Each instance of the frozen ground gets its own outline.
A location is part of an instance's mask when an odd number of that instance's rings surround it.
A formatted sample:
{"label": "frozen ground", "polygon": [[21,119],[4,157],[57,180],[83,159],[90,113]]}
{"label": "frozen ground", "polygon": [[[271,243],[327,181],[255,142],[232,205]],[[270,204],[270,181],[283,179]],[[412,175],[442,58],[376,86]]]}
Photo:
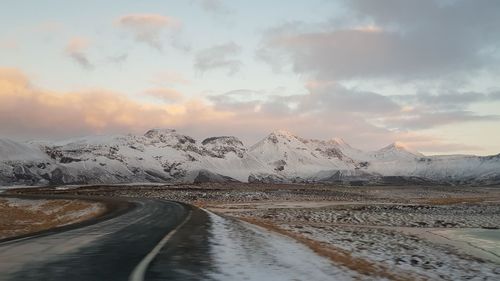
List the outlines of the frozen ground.
{"label": "frozen ground", "polygon": [[[459,231],[485,228],[494,229],[500,227],[500,188],[440,186],[377,186],[349,187],[329,185],[206,184],[200,185],[121,187],[85,187],[69,190],[45,190],[50,193],[57,192],[71,194],[143,197],[154,197],[191,203],[224,215],[222,220],[215,218],[215,236],[214,253],[225,268],[213,276],[219,279],[234,277],[239,268],[258,274],[259,262],[251,256],[238,256],[245,248],[254,249],[256,243],[265,246],[256,250],[269,254],[269,259],[283,260],[267,276],[273,276],[273,272],[286,272],[287,266],[297,267],[299,274],[306,274],[308,268],[314,268],[318,278],[324,274],[320,260],[302,264],[307,268],[295,265],[299,262],[294,258],[296,249],[310,249],[316,252],[318,247],[330,250],[331,255],[325,255],[338,269],[347,268],[340,272],[334,271],[338,276],[357,277],[349,272],[356,271],[373,279],[368,268],[380,268],[394,274],[383,275],[395,280],[500,280],[500,263],[488,258],[479,251],[472,251],[469,244],[458,241],[456,236],[446,238],[432,233],[438,231]],[[301,248],[291,243],[285,247],[263,234],[259,234],[260,228],[249,228],[248,224],[225,224],[225,217],[239,218],[263,226],[267,226],[302,243]],[[257,241],[249,240],[244,234],[249,231],[256,232]],[[274,256],[274,252],[286,250],[286,255]],[[31,191],[23,188],[24,193]]]}
{"label": "frozen ground", "polygon": [[356,257],[368,259],[385,265],[392,270],[403,270],[414,272],[431,280],[500,280],[500,265],[492,262],[484,261],[475,257],[458,253],[445,245],[438,245],[422,239],[416,236],[406,235],[400,232],[381,228],[334,226],[313,226],[291,225],[286,224],[281,226],[286,229],[302,234],[309,238],[331,244],[350,252]]}
{"label": "frozen ground", "polygon": [[253,212],[252,216],[263,217],[279,221],[294,222],[305,222],[329,224],[360,225],[387,226],[416,227],[430,227],[437,228],[441,227],[452,228],[479,228],[483,227],[488,228],[500,228],[500,203],[484,203],[482,204],[465,204],[443,205],[436,206],[428,205],[406,205],[398,204],[378,205],[374,204],[370,205],[351,204],[319,208],[281,208],[263,209]]}

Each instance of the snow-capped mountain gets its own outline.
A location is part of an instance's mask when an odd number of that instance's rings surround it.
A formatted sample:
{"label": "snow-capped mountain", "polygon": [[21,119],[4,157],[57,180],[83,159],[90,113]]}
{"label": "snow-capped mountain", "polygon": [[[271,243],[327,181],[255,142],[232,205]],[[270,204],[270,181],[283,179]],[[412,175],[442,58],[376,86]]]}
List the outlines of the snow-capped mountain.
{"label": "snow-capped mountain", "polygon": [[349,170],[355,167],[353,160],[344,155],[335,142],[328,142],[313,140],[306,140],[296,136],[286,131],[277,131],[272,133],[249,149],[249,153],[279,174],[288,178],[293,177],[305,178],[326,168],[340,170]]}
{"label": "snow-capped mountain", "polygon": [[250,182],[340,182],[356,184],[397,182],[467,184],[500,184],[500,155],[483,157],[477,156],[426,156],[408,149],[401,144],[395,143],[376,151],[365,152],[352,147],[341,139],[323,140],[305,139],[286,131],[275,131],[251,147],[246,147],[238,138],[230,136],[211,137],[199,142],[193,138],[168,129],[153,129],[142,135],[125,135],[88,137],[57,142],[39,142],[21,143],[9,140],[0,140],[0,185],[25,185],[154,182],[202,182],[206,181],[227,182],[233,181]]}

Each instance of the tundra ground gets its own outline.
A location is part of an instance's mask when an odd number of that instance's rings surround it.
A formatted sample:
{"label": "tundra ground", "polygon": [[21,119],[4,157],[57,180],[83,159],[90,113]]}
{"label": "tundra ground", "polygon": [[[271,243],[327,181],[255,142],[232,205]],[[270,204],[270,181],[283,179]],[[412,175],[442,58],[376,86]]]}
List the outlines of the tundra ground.
{"label": "tundra ground", "polygon": [[[498,280],[500,273],[499,241],[495,242],[494,237],[500,237],[500,187],[418,186],[367,186],[357,187],[326,185],[208,184],[200,185],[162,186],[105,186],[12,190],[11,192],[41,192],[71,194],[160,198],[190,203],[210,210],[221,215],[240,219],[291,237],[305,244],[321,255],[330,258],[333,262],[367,275],[375,275],[382,279],[401,280]],[[473,231],[494,239],[486,240],[457,235],[457,231]]]}

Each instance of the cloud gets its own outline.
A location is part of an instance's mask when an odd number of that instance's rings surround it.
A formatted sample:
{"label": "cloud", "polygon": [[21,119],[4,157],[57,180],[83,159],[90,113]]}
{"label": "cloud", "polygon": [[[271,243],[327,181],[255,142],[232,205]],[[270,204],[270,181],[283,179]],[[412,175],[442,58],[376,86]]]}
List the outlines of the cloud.
{"label": "cloud", "polygon": [[197,0],[197,1],[201,6],[204,10],[215,15],[225,15],[230,13],[230,9],[226,6],[225,2],[221,0]]}
{"label": "cloud", "polygon": [[142,102],[129,98],[123,94],[105,90],[93,90],[74,92],[53,92],[40,89],[32,85],[29,78],[16,69],[0,69],[0,135],[23,137],[47,137],[52,138],[101,133],[107,134],[132,132],[139,133],[153,127],[166,127],[187,128],[191,126],[201,127],[222,122],[231,113],[215,111],[203,101],[193,99],[180,103],[166,105]]}
{"label": "cloud", "polygon": [[154,88],[146,91],[145,90],[145,94],[167,102],[176,102],[180,101],[184,98],[183,97],[182,93],[181,93],[176,90],[168,88]]}
{"label": "cloud", "polygon": [[408,130],[418,130],[438,127],[444,125],[478,121],[496,121],[500,120],[500,115],[490,114],[483,114],[470,110],[471,106],[476,104],[496,102],[500,101],[500,94],[497,90],[486,93],[472,92],[449,92],[436,94],[424,93],[420,93],[413,95],[403,95],[390,97],[392,100],[400,105],[402,110],[399,114],[388,114],[379,118],[379,121],[383,123],[388,127],[398,128]]}
{"label": "cloud", "polygon": [[301,108],[306,110],[311,109],[321,109],[327,111],[348,112],[363,116],[373,116],[386,115],[399,112],[401,110],[401,106],[388,97],[374,92],[351,90],[335,83],[319,83],[310,82],[307,87],[311,94],[303,101]]}
{"label": "cloud", "polygon": [[[401,138],[403,132],[417,132],[470,122],[480,125],[486,122],[499,122],[500,115],[483,113],[474,106],[500,101],[499,91],[488,92],[462,90],[479,88],[466,84],[467,80],[478,82],[482,76],[493,76],[498,73],[500,60],[500,19],[495,11],[500,10],[500,3],[493,1],[404,1],[387,0],[377,1],[345,0],[344,4],[345,12],[343,16],[315,24],[300,22],[290,22],[268,29],[263,35],[261,44],[256,53],[257,57],[266,62],[276,71],[291,71],[310,81],[307,86],[310,94],[298,98],[290,109],[290,118],[297,116],[315,116],[317,124],[333,119],[337,124],[332,130],[341,132],[348,138],[357,132],[378,142],[388,136]],[[377,81],[392,84],[386,92],[358,89],[357,85],[364,85],[366,89],[377,89]],[[401,85],[417,89],[417,94],[404,92],[400,95],[388,96]],[[264,108],[262,104],[245,102],[249,107]],[[429,149],[429,143],[416,145]],[[441,144],[450,143],[442,139]],[[322,124],[327,129],[329,124]],[[449,145],[456,148],[460,145]]]}
{"label": "cloud", "polygon": [[125,54],[113,56],[109,56],[108,59],[109,62],[120,65],[127,61],[128,57],[128,54],[125,53]]}
{"label": "cloud", "polygon": [[439,106],[458,107],[462,107],[470,105],[474,103],[485,102],[489,102],[500,101],[500,92],[494,91],[489,93],[467,92],[454,92],[439,94],[420,93],[414,96],[415,101],[428,106]]}
{"label": "cloud", "polygon": [[469,75],[474,71],[498,69],[500,36],[500,17],[496,14],[500,7],[500,1],[445,1],[412,1],[398,1],[388,0],[374,1],[344,1],[348,13],[346,23],[339,24],[335,21],[329,21],[315,27],[306,26],[300,23],[289,24],[269,30],[264,37],[258,55],[268,61],[273,61],[276,57],[290,64],[294,71],[317,79],[337,81],[341,80],[383,78],[390,79],[435,79],[449,75]]}
{"label": "cloud", "polygon": [[174,18],[156,14],[130,14],[122,16],[115,21],[116,25],[132,33],[136,41],[148,44],[150,46],[159,50],[162,50],[162,32],[166,30],[177,31],[180,29],[181,25],[180,21]]}
{"label": "cloud", "polygon": [[[238,90],[219,95],[208,97],[216,109],[237,112],[241,122],[245,122],[244,128],[257,130],[256,125],[266,128],[288,128],[300,134],[324,138],[335,136],[340,136],[347,139],[356,146],[370,149],[381,147],[390,142],[397,140],[403,141],[412,147],[426,151],[439,152],[449,152],[453,150],[478,150],[478,148],[468,145],[463,145],[434,137],[418,134],[419,130],[435,128],[450,124],[459,124],[467,122],[477,122],[478,126],[483,122],[500,122],[500,115],[482,115],[472,111],[464,110],[445,110],[422,106],[418,103],[404,102],[374,92],[360,91],[346,88],[339,84],[312,81],[306,86],[310,94],[302,95],[280,96],[263,96],[261,92],[246,90]],[[491,94],[483,94],[486,98],[496,95]],[[407,105],[412,103],[413,107]],[[412,98],[417,99],[418,95]]]}
{"label": "cloud", "polygon": [[420,111],[416,110],[407,114],[387,116],[380,119],[386,127],[396,128],[406,130],[417,130],[435,128],[444,125],[478,121],[500,121],[500,115],[481,115],[471,111],[462,110],[446,111]]}
{"label": "cloud", "polygon": [[72,59],[82,67],[86,69],[92,69],[93,65],[92,64],[88,58],[86,51],[89,47],[89,43],[87,39],[80,37],[73,37],[68,43],[65,49],[65,53]]}
{"label": "cloud", "polygon": [[[21,72],[15,69],[0,69],[0,135],[12,137],[38,138],[42,137],[53,138],[92,134],[139,133],[153,127],[175,128],[199,138],[216,135],[234,135],[242,137],[249,145],[276,128],[285,128],[293,131],[302,136],[326,139],[337,136],[342,137],[355,146],[366,149],[378,149],[398,139],[413,148],[436,152],[469,151],[480,150],[469,145],[463,145],[432,136],[403,129],[407,127],[424,127],[420,124],[441,125],[444,119],[448,123],[470,121],[462,118],[473,113],[469,112],[448,112],[448,116],[438,116],[430,111],[416,110],[404,111],[404,106],[376,93],[347,89],[338,84],[310,82],[308,86],[309,93],[305,95],[275,96],[248,89],[235,90],[221,95],[210,96],[208,100],[183,98],[181,94],[169,88],[150,89],[144,93],[166,101],[168,103],[158,103],[132,99],[121,93],[104,90],[86,90],[75,92],[54,92],[38,88]],[[377,104],[378,110],[368,108],[366,103]],[[406,121],[400,118],[416,115],[415,120]],[[372,122],[372,119],[385,119],[382,125]],[[471,117],[483,123],[484,117]],[[390,126],[400,126],[396,130]]]}
{"label": "cloud", "polygon": [[241,47],[233,42],[229,42],[224,44],[218,45],[200,51],[196,54],[194,66],[195,68],[203,73],[204,72],[217,69],[225,69],[229,75],[236,74],[240,69],[243,63],[239,60],[233,58],[241,52]]}
{"label": "cloud", "polygon": [[227,92],[223,94],[208,96],[208,100],[212,102],[216,110],[223,110],[236,111],[241,113],[244,112],[256,112],[260,110],[264,101],[260,95],[260,93],[256,91],[247,89],[239,89]]}
{"label": "cloud", "polygon": [[[265,96],[260,92],[244,89],[231,91],[221,95],[210,96],[209,100],[213,103],[216,109],[223,110],[231,110],[249,114],[259,113],[272,119],[285,116],[293,119],[302,116],[314,116],[318,120],[310,122],[320,123],[320,120],[345,120],[346,129],[357,134],[371,126],[383,131],[402,131],[428,129],[450,124],[479,121],[500,121],[500,115],[482,115],[469,110],[459,110],[449,106],[446,110],[427,105],[427,102],[432,103],[434,98],[441,99],[446,99],[438,95],[423,103],[418,101],[424,97],[417,95],[405,96],[405,100],[382,95],[374,92],[360,91],[346,88],[337,83],[323,83],[311,82],[306,86],[310,94],[302,95],[274,96]],[[496,92],[486,94],[473,94],[482,97],[482,100],[500,100]],[[366,126],[362,128],[356,128],[356,124]]]}

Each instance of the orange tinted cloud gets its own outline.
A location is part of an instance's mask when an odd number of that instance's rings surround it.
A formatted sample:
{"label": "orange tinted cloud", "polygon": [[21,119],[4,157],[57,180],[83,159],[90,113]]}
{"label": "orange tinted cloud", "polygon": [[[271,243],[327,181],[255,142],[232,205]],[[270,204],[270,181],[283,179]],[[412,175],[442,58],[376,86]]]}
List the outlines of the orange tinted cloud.
{"label": "orange tinted cloud", "polygon": [[15,69],[0,69],[0,135],[15,136],[66,136],[99,133],[141,132],[153,127],[176,127],[180,124],[199,123],[205,123],[227,117],[228,113],[216,112],[203,101],[193,100],[173,105],[156,104],[137,101],[115,92],[101,90],[61,93],[42,90],[32,86],[27,77],[21,72]]}
{"label": "orange tinted cloud", "polygon": [[145,92],[145,94],[156,98],[167,102],[174,102],[182,100],[183,96],[181,93],[174,89],[168,88],[153,88],[155,89],[150,89]]}
{"label": "orange tinted cloud", "polygon": [[180,24],[178,20],[169,17],[156,14],[132,14],[128,15],[122,16],[116,22],[121,25],[128,26],[136,28],[160,28],[168,26],[174,27],[178,27]]}
{"label": "orange tinted cloud", "polygon": [[[40,89],[33,85],[23,73],[15,69],[0,68],[0,137],[47,138],[67,137],[94,134],[141,133],[151,128],[158,127],[178,129],[182,132],[199,138],[216,135],[236,135],[250,144],[276,128],[286,128],[306,137],[313,137],[325,139],[337,136],[342,137],[355,146],[372,149],[379,148],[399,139],[409,146],[417,150],[444,152],[463,150],[473,151],[478,149],[473,147],[450,143],[445,140],[410,132],[395,132],[374,126],[358,115],[351,115],[333,110],[323,111],[316,107],[299,111],[287,107],[280,100],[272,102],[259,101],[243,102],[231,101],[229,96],[222,96],[222,100],[209,101],[199,98],[190,99],[165,103],[155,103],[136,100],[119,93],[105,90],[93,90],[61,93]],[[308,104],[308,99],[314,99],[318,95],[304,95],[301,107]],[[321,88],[319,84],[311,83],[311,89]],[[167,96],[181,94],[164,91]],[[224,100],[228,106],[219,106]],[[255,111],[257,105],[261,110]]]}

